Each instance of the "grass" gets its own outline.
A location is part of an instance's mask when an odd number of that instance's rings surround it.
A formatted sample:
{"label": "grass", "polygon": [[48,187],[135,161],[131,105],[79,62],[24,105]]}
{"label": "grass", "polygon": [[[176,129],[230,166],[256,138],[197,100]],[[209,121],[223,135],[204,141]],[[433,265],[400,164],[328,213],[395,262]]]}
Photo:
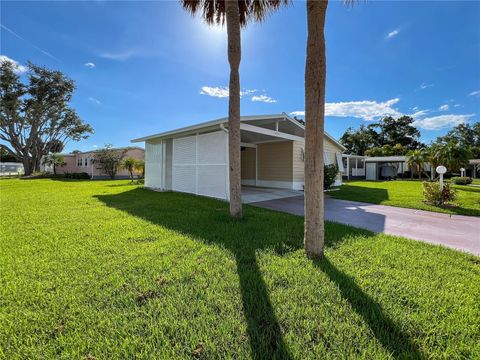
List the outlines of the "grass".
{"label": "grass", "polygon": [[423,203],[423,191],[421,181],[410,180],[396,181],[350,181],[341,186],[338,191],[328,192],[329,196],[340,199],[356,201],[400,207],[424,210],[444,213],[466,215],[480,216],[480,188],[468,186],[453,185],[457,195],[456,199],[450,206],[442,207],[437,207]]}
{"label": "grass", "polygon": [[379,235],[334,223],[326,223],[326,250],[323,260],[305,258],[302,246],[303,221],[301,217],[245,206],[245,219],[238,221],[228,218],[227,203],[185,194],[151,192],[124,181],[40,180],[0,179],[1,202],[0,255],[0,358],[111,359],[187,359],[191,358],[218,359],[278,358],[317,359],[343,358],[386,359],[444,358],[480,358],[480,258],[437,246],[386,235]]}

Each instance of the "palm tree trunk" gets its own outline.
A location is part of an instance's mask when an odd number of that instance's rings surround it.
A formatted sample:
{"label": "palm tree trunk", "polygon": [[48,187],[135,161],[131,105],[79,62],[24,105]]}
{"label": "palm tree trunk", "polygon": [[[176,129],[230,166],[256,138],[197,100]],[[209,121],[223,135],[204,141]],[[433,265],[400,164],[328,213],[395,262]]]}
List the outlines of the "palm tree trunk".
{"label": "palm tree trunk", "polygon": [[241,42],[239,8],[238,1],[225,1],[226,21],[227,26],[228,48],[228,59],[230,66],[229,97],[229,116],[228,120],[229,138],[229,162],[230,204],[230,216],[239,218],[242,217],[241,188],[241,167],[240,163],[241,159],[240,144],[240,86],[239,67],[241,59]]}
{"label": "palm tree trunk", "polygon": [[305,203],[304,243],[307,256],[317,257],[323,255],[324,241],[324,210],[323,175],[324,166],[323,153],[325,98],[326,70],[326,62],[324,28],[328,0],[307,0],[307,14],[308,32],[305,77],[305,121],[306,125],[305,134]]}

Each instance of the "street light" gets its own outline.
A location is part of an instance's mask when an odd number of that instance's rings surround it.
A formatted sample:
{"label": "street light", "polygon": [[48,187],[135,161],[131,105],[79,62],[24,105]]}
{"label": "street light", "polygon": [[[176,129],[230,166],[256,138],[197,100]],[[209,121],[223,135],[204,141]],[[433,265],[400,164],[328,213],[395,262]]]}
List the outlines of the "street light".
{"label": "street light", "polygon": [[444,183],[443,182],[443,174],[445,174],[447,170],[445,166],[441,165],[437,167],[436,170],[437,173],[440,174],[440,181],[439,179],[440,185],[440,190],[443,190]]}

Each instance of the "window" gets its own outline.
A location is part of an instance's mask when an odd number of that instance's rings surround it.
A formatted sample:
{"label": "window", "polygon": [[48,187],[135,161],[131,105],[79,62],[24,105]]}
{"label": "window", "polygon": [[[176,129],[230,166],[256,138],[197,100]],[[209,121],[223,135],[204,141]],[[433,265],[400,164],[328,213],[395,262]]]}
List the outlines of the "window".
{"label": "window", "polygon": [[84,161],[84,166],[87,167],[88,165],[88,158],[85,158]]}
{"label": "window", "polygon": [[83,158],[79,158],[81,157],[77,158],[77,166],[79,167],[83,166],[82,165]]}

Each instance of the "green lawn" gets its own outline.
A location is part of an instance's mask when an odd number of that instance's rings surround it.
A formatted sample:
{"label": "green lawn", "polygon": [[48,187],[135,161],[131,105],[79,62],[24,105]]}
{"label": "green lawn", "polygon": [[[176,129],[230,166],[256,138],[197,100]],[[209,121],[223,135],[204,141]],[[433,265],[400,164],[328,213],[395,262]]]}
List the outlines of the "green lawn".
{"label": "green lawn", "polygon": [[395,358],[434,358],[455,359],[480,357],[480,258],[444,248],[391,236],[380,235],[332,223],[326,223],[327,248],[325,258],[314,261],[306,258],[302,249],[303,218],[247,206],[244,220],[230,220],[225,202],[183,194],[151,192],[122,181],[0,180],[1,201],[0,250],[0,358],[91,359],[190,359],[194,355],[204,359],[287,358],[305,359],[352,358],[374,359]]}
{"label": "green lawn", "polygon": [[329,196],[340,199],[364,202],[424,210],[453,214],[469,215],[480,216],[480,187],[453,185],[458,197],[451,206],[441,208],[425,204],[423,201],[423,194],[422,183],[419,181],[402,181],[398,180],[396,181],[354,181],[346,182],[336,191],[328,192]]}

